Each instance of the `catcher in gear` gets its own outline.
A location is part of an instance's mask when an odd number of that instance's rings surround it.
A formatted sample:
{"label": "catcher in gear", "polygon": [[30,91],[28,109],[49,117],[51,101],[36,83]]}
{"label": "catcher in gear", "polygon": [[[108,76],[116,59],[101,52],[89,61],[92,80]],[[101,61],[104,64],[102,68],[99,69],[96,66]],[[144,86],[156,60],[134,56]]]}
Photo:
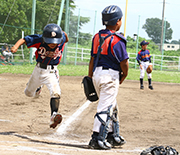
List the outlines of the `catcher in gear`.
{"label": "catcher in gear", "polygon": [[150,42],[146,42],[144,39],[140,44],[140,45],[142,48],[138,53],[136,58],[139,64],[140,68],[140,89],[144,89],[143,80],[145,72],[146,71],[148,77],[149,89],[153,90],[153,87],[151,83],[151,79],[152,75],[151,76],[152,68],[151,59],[150,52],[147,48],[147,46],[149,43]]}
{"label": "catcher in gear", "polygon": [[62,31],[61,27],[56,24],[51,23],[53,24],[48,24],[44,27],[42,35],[38,34],[30,35],[26,36],[23,38],[18,40],[15,45],[11,48],[11,52],[15,53],[21,44],[26,44],[28,48],[33,47],[37,49],[35,53],[37,63],[26,87],[24,92],[26,96],[31,97],[37,97],[40,93],[43,85],[46,85],[49,90],[51,98],[50,101],[51,115],[50,122],[50,126],[51,128],[55,128],[58,124],[60,124],[62,120],[62,116],[58,112],[59,105],[60,101],[61,90],[59,84],[59,72],[57,68],[58,63],[59,64],[62,57],[62,53],[66,42],[68,42],[68,37],[66,33]]}
{"label": "catcher in gear", "polygon": [[[118,107],[116,98],[118,93],[119,88],[119,84],[122,84],[128,74],[128,55],[126,49],[126,39],[120,34],[115,32],[121,28],[122,22],[122,15],[123,15],[121,10],[118,6],[114,5],[110,5],[105,8],[102,12],[102,21],[106,28],[101,30],[94,36],[92,41],[91,56],[89,64],[89,72],[88,77],[92,78],[95,89],[99,98],[98,102],[97,111],[94,118],[93,132],[92,137],[89,143],[89,148],[96,149],[110,149],[116,146],[121,146],[126,143],[126,142],[122,136],[120,136],[119,126],[118,111]],[[119,79],[119,75],[121,75],[120,81]],[[123,72],[120,74],[118,73]]]}

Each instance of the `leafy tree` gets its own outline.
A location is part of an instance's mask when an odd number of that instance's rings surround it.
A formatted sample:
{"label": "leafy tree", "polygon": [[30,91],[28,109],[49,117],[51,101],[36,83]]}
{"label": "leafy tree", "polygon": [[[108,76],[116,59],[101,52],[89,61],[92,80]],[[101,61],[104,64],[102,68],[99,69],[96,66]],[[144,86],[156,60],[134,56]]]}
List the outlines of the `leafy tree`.
{"label": "leafy tree", "polygon": [[[16,27],[28,27],[28,21],[26,13],[26,11],[30,9],[30,5],[29,5],[28,1],[17,0],[14,5],[11,11],[11,13],[10,11],[11,6],[12,8],[13,0],[1,0],[0,7],[1,12],[0,15],[0,25],[1,23],[0,32],[0,42],[5,42],[10,43],[15,42],[16,39],[17,41],[17,37],[21,37],[22,29],[19,29]],[[9,17],[7,21],[5,26],[3,24],[7,17],[8,17],[8,13]],[[26,33],[28,31],[27,29],[23,29]],[[4,28],[2,27],[4,26]],[[9,13],[10,12],[10,15]]]}
{"label": "leafy tree", "polygon": [[[148,40],[144,38],[140,37],[139,36],[138,43],[138,53],[141,49],[140,43],[144,40],[147,40],[145,41],[149,42],[149,44],[147,48],[149,51],[150,49],[150,53],[153,54],[160,54],[160,52],[158,48],[158,45],[154,44],[156,43],[151,40]],[[129,53],[136,53],[136,46],[137,42],[135,41],[134,40],[134,39],[129,36],[127,36],[127,46],[126,46],[128,54]]]}
{"label": "leafy tree", "polygon": [[82,26],[90,21],[90,18],[88,17],[84,17],[80,16],[79,27],[79,34],[77,35],[78,22],[78,16],[73,15],[71,14],[70,18],[69,29],[69,33],[70,39],[69,43],[76,43],[76,41],[78,35],[78,43],[81,45],[85,45],[86,46],[90,44],[92,36],[90,33],[84,33],[80,32]]}
{"label": "leafy tree", "polygon": [[[24,36],[31,34],[31,29],[32,7],[32,0],[16,0],[14,4],[13,6],[13,4],[14,0],[1,0],[0,3],[0,7],[1,11],[0,16],[0,43],[5,42],[9,44],[14,44],[18,39],[22,37],[22,31],[24,31]],[[35,33],[43,34],[42,33],[42,31],[45,25],[49,23],[57,23],[59,14],[59,10],[61,5],[61,0],[36,0],[36,7],[35,28]],[[70,23],[70,32],[71,36],[76,36],[77,24],[77,16],[72,16],[72,11],[75,7],[74,2],[74,0],[70,0],[69,3],[71,10]],[[90,20],[88,17],[81,17],[79,28],[81,31],[81,27]],[[63,28],[64,30],[65,20],[65,14],[66,8],[64,7],[61,23],[62,30]],[[91,39],[90,34],[80,33],[79,32],[80,36],[79,37],[87,38]],[[88,39],[81,39],[78,41],[82,44]],[[6,23],[3,28],[4,21],[5,22],[7,17],[8,17],[8,19]],[[11,12],[10,13],[10,8],[12,8]],[[8,16],[9,13],[9,17]]]}
{"label": "leafy tree", "polygon": [[[148,18],[147,17],[146,22],[143,26],[142,28],[145,29],[145,30],[148,35],[148,37],[152,38],[152,41],[156,42],[154,43],[159,43],[161,42],[161,38],[162,24],[162,20],[158,18]],[[173,31],[170,27],[170,24],[167,20],[166,22],[165,37],[165,42],[169,42],[167,41],[172,39],[172,35]]]}
{"label": "leafy tree", "polygon": [[180,44],[180,39],[179,41],[177,40],[173,40],[172,39],[171,44]]}

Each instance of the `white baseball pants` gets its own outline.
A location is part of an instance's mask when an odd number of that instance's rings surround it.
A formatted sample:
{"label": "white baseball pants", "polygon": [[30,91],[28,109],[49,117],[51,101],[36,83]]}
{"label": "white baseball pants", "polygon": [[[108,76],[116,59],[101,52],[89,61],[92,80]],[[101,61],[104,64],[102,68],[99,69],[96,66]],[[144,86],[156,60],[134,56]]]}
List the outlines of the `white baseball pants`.
{"label": "white baseball pants", "polygon": [[146,70],[150,63],[149,62],[149,61],[144,62],[142,61],[141,60],[142,70],[140,67],[140,79],[143,79],[144,77],[145,71],[147,73],[148,79],[151,79],[151,72],[149,75],[146,71]]}
{"label": "white baseball pants", "polygon": [[54,65],[54,69],[51,69],[51,66],[47,67],[47,69],[43,69],[37,66],[35,66],[34,70],[24,91],[27,96],[32,97],[33,97],[34,94],[37,88],[42,85],[46,85],[50,92],[50,94],[51,98],[56,97],[58,97],[54,95],[56,94],[60,95],[61,93],[61,91],[59,83],[59,72],[56,65],[55,67]]}
{"label": "white baseball pants", "polygon": [[[112,105],[112,110],[116,108],[118,109],[117,104],[116,98],[118,93],[119,85],[119,71],[116,71],[111,69],[107,70],[103,70],[102,67],[96,67],[95,71],[94,71],[92,79],[93,79],[93,83],[99,98],[99,100],[97,108],[97,113],[108,110],[108,107]],[[95,132],[99,132],[101,124],[101,123],[97,117],[95,117],[94,122],[93,131]],[[106,122],[107,116],[107,114],[102,114],[98,115],[104,120],[102,121]],[[112,122],[111,120],[110,125],[109,132],[112,132]]]}

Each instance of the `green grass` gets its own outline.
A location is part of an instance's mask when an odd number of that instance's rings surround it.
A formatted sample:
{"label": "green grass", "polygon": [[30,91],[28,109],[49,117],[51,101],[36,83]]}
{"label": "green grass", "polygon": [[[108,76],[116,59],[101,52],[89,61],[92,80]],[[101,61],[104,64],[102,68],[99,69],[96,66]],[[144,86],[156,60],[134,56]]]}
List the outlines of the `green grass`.
{"label": "green grass", "polygon": [[[176,83],[180,83],[180,72],[162,71],[153,70],[152,75],[152,80],[158,82]],[[59,65],[58,67],[60,75],[61,76],[84,76],[88,74],[88,66],[72,65]],[[32,73],[35,66],[35,64],[32,65],[28,64],[26,65],[19,65],[9,66],[11,65],[4,66],[0,66],[0,74],[4,73],[21,74],[30,74]],[[139,69],[133,69],[131,68],[130,67],[129,72],[127,79],[130,80],[139,80],[140,73]],[[144,80],[147,80],[147,76],[145,73],[145,77]]]}

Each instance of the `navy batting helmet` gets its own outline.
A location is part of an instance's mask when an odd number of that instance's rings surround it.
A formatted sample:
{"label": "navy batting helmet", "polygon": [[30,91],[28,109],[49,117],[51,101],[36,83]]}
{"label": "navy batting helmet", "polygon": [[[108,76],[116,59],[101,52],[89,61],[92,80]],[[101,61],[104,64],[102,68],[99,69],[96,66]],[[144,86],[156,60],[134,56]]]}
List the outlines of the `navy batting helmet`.
{"label": "navy batting helmet", "polygon": [[107,6],[102,12],[102,19],[103,25],[115,25],[117,23],[118,19],[121,19],[123,15],[122,11],[121,10],[118,6],[114,5],[109,5],[111,6]]}
{"label": "navy batting helmet", "polygon": [[62,42],[63,37],[62,36],[62,32],[63,34],[61,27],[56,24],[48,24],[44,27],[43,32],[43,39],[45,43],[50,44],[50,43],[59,44]]}

